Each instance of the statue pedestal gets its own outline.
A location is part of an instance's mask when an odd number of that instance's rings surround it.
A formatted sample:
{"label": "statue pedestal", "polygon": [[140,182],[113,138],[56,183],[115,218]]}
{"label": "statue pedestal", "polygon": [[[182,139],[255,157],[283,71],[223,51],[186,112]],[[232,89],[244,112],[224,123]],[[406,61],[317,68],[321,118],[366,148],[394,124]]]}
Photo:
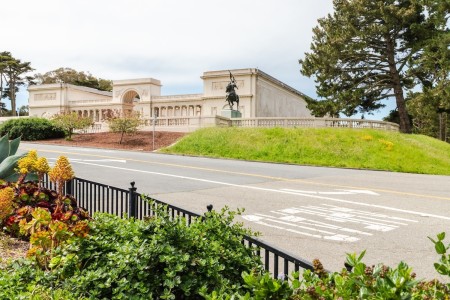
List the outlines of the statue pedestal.
{"label": "statue pedestal", "polygon": [[240,112],[236,110],[227,109],[223,109],[221,113],[221,116],[228,118],[241,118],[242,116],[241,112]]}

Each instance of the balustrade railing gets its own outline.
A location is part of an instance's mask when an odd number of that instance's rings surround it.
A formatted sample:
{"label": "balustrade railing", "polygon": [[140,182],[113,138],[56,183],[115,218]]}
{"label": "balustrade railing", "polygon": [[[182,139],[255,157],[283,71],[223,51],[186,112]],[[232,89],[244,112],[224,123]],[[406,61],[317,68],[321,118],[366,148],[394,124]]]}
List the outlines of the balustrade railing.
{"label": "balustrade railing", "polygon": [[328,118],[234,118],[230,120],[231,126],[238,127],[277,127],[296,128],[294,127],[303,128],[322,128],[324,127],[341,128],[366,129],[365,128],[382,130],[395,131],[399,131],[399,125],[394,123],[389,122],[359,119],[350,119]]}

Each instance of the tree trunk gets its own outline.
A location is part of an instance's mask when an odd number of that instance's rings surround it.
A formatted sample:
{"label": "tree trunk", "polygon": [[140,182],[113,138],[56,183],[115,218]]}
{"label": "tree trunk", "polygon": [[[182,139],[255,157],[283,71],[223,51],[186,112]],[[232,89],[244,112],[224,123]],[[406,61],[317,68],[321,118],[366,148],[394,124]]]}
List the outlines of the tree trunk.
{"label": "tree trunk", "polygon": [[3,73],[0,73],[0,116],[4,115],[3,114],[3,109],[1,108],[3,108],[1,104],[2,104],[3,88]]}
{"label": "tree trunk", "polygon": [[[398,110],[400,122],[400,131],[403,133],[411,133],[411,126],[409,118],[407,111],[402,88],[400,83],[398,82],[397,84],[394,80],[394,90],[396,101],[397,108]],[[398,73],[397,76],[398,78]]]}
{"label": "tree trunk", "polygon": [[396,101],[396,105],[398,110],[400,123],[400,131],[403,133],[411,133],[411,126],[409,118],[407,111],[402,87],[399,72],[396,65],[395,60],[395,54],[394,41],[392,41],[391,37],[386,37],[387,45],[387,56],[389,67],[390,74],[392,82],[392,86],[394,91]]}
{"label": "tree trunk", "polygon": [[444,112],[441,112],[440,114],[439,112],[439,139],[443,141],[446,141],[447,132],[446,134],[447,126],[446,127],[447,123],[446,117],[448,115]]}
{"label": "tree trunk", "polygon": [[122,142],[123,137],[124,135],[124,131],[122,131],[121,134],[121,136],[119,144],[123,143]]}
{"label": "tree trunk", "polygon": [[17,116],[16,109],[16,93],[15,89],[16,89],[15,83],[14,74],[13,74],[9,84],[9,96],[11,103],[11,107],[12,117]]}

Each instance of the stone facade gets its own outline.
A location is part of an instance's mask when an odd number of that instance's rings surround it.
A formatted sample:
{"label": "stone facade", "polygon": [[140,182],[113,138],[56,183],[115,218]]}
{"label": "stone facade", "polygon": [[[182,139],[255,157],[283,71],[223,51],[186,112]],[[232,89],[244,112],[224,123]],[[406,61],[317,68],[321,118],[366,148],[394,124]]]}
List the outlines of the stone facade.
{"label": "stone facade", "polygon": [[[51,84],[30,86],[28,89],[29,93],[29,106],[30,116],[49,117],[57,113],[73,111],[85,116],[90,116],[95,122],[102,122],[107,115],[113,111],[127,112],[132,111],[138,111],[144,119],[151,119],[157,116],[161,118],[182,117],[213,117],[217,115],[222,115],[222,111],[228,109],[228,105],[225,99],[225,89],[230,80],[228,70],[204,72],[202,77],[203,83],[203,94],[175,95],[161,95],[161,81],[151,78],[113,81],[113,92],[105,92],[90,88],[64,84]],[[306,107],[306,96],[269,75],[257,69],[237,69],[231,71],[236,80],[238,89],[236,91],[240,98],[239,110],[243,118],[274,117],[311,117],[310,111]]]}

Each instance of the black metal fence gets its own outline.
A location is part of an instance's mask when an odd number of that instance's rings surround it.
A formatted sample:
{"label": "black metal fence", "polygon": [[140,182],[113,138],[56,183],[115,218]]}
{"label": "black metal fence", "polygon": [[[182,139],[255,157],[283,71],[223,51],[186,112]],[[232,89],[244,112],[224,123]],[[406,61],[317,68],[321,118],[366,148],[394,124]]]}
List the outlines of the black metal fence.
{"label": "black metal fence", "polygon": [[[128,216],[140,219],[144,219],[144,217],[155,216],[159,207],[164,207],[171,218],[184,217],[189,225],[194,219],[203,216],[149,197],[137,193],[137,189],[132,181],[130,189],[123,189],[75,177],[72,181],[67,182],[65,188],[65,192],[75,197],[79,206],[85,208],[91,215],[96,212],[103,212],[121,216]],[[254,253],[260,257],[266,270],[272,273],[274,277],[285,278],[294,271],[299,271],[300,268],[313,270],[311,263],[284,252],[269,244],[253,237],[244,236],[242,243],[247,247],[252,248]],[[46,177],[43,183],[44,187],[54,189],[54,185]],[[210,211],[214,208],[210,205],[206,208]]]}

